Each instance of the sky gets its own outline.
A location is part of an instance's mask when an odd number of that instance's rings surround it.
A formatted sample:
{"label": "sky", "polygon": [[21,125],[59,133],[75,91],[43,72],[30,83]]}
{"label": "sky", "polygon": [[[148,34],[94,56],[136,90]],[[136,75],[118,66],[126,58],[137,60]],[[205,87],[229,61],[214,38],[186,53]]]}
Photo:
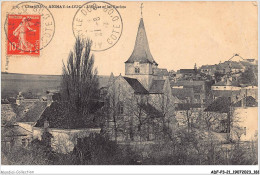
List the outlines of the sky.
{"label": "sky", "polygon": [[[238,53],[245,59],[250,58],[258,59],[257,40],[258,36],[257,21],[257,5],[253,2],[244,2],[235,1],[231,2],[143,2],[143,18],[150,49],[154,59],[158,63],[160,68],[166,68],[169,70],[177,70],[183,68],[193,68],[195,63],[199,66],[209,64],[214,64],[228,60],[233,54]],[[72,29],[72,20],[78,8],[49,8],[55,20],[55,34],[49,45],[40,51],[40,56],[8,56],[8,73],[42,74],[59,75],[62,71],[62,59],[65,63],[71,50],[72,50],[75,40]],[[124,63],[130,56],[133,50],[138,27],[141,15],[140,10],[141,2],[111,2],[112,5],[122,5],[127,7],[118,9],[123,21],[123,29],[121,37],[113,47],[107,50],[99,52],[92,52],[95,56],[95,65],[100,75],[110,75],[111,71],[115,75],[124,74]],[[6,57],[6,36],[3,29],[6,14],[16,2],[6,2],[2,4],[2,51],[1,53],[2,71],[5,71]],[[45,5],[81,5],[85,2],[40,2]]]}

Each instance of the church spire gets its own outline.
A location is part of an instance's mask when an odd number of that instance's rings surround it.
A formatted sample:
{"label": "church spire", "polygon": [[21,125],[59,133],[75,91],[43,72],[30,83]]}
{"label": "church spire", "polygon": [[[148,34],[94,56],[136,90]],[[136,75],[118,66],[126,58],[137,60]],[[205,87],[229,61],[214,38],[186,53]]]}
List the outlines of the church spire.
{"label": "church spire", "polygon": [[124,63],[132,63],[136,62],[145,63],[149,63],[158,65],[153,58],[152,54],[150,52],[148,40],[146,34],[145,28],[142,15],[142,9],[143,7],[141,3],[141,17],[137,33],[134,49],[131,55],[127,61]]}
{"label": "church spire", "polygon": [[141,9],[141,18],[143,18],[142,12],[143,4],[142,2],[140,7]]}

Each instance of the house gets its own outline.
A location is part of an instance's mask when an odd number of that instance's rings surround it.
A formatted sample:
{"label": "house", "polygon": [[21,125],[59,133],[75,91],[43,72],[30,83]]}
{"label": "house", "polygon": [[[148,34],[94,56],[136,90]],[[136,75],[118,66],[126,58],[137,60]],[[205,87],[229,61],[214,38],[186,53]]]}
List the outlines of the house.
{"label": "house", "polygon": [[217,65],[203,65],[200,67],[201,73],[203,73],[207,75],[214,76],[215,73],[217,69]]}
{"label": "house", "polygon": [[251,141],[257,139],[258,127],[258,112],[256,98],[255,100],[252,96],[248,96],[237,101],[232,101],[232,97],[219,97],[213,101],[213,103],[208,106],[205,110],[205,112],[209,112],[218,114],[214,129],[228,134],[230,135],[231,140],[240,141]]}
{"label": "house", "polygon": [[254,59],[245,59],[246,61],[250,63],[255,65],[258,64],[258,60]]}
{"label": "house", "polygon": [[[175,121],[172,116],[173,114],[174,106],[169,79],[169,73],[166,69],[158,68],[158,64],[153,57],[150,51],[145,29],[143,18],[141,18],[138,29],[134,48],[132,53],[125,63],[125,77],[120,74],[117,78],[111,74],[107,91],[107,102],[105,105],[111,112],[107,121],[107,131],[111,137],[111,139],[115,139],[118,141],[148,141],[160,138],[160,128],[164,127],[158,120],[165,120],[168,128],[173,127]],[[172,104],[172,106],[167,106],[167,104]]]}
{"label": "house", "polygon": [[245,67],[240,62],[232,61],[226,61],[223,63],[219,63],[216,68],[217,72],[224,74],[231,73],[240,73],[245,71]]}
{"label": "house", "polygon": [[231,97],[233,101],[236,99],[240,98],[241,92],[241,88],[240,84],[236,81],[232,80],[232,78],[227,76],[224,76],[222,79],[222,81],[216,83],[211,86],[211,94],[213,99],[215,99],[219,97]]}
{"label": "house", "polygon": [[204,81],[199,81],[185,80],[181,80],[183,81],[178,81],[174,82],[174,81],[171,82],[172,94],[178,98],[182,100],[189,98],[192,102],[192,103],[201,104],[196,106],[202,106],[206,103],[207,98],[207,94],[209,90],[207,89],[206,82]]}
{"label": "house", "polygon": [[12,104],[14,105],[8,104],[4,104],[1,106],[3,110],[2,111],[2,125],[1,140],[5,146],[10,146],[10,148],[14,145],[24,146],[25,147],[32,141],[33,137],[33,127],[38,119],[39,119],[41,114],[44,110],[46,108],[47,104],[46,102],[37,101],[33,101],[24,99],[18,104],[20,105]]}
{"label": "house", "polygon": [[188,80],[191,79],[196,79],[200,72],[200,70],[198,69],[181,69],[177,71],[177,78],[180,79]]}
{"label": "house", "polygon": [[77,139],[89,136],[89,134],[94,133],[100,133],[101,129],[97,126],[92,125],[87,127],[86,123],[89,123],[91,119],[92,121],[96,119],[94,115],[96,111],[98,111],[103,105],[103,103],[98,101],[92,101],[91,108],[89,118],[90,120],[85,120],[87,119],[81,120],[77,120],[78,125],[75,126],[75,122],[74,124],[76,113],[72,112],[68,109],[68,104],[64,102],[58,101],[53,101],[50,106],[47,106],[38,118],[36,122],[32,128],[32,135],[34,139],[42,140],[42,135],[47,131],[52,137],[50,145],[55,152],[64,153],[68,153],[72,151],[77,142]]}
{"label": "house", "polygon": [[32,132],[27,130],[20,126],[16,124],[12,125],[2,125],[1,128],[1,145],[7,147],[8,149],[12,149],[13,146],[20,146],[27,147],[30,142],[32,139]]}

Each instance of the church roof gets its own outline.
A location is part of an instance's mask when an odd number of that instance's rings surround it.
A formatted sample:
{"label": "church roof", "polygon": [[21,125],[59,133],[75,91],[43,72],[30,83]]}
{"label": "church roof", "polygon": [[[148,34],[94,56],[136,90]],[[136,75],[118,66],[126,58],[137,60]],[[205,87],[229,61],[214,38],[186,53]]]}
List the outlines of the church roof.
{"label": "church roof", "polygon": [[165,80],[153,80],[152,83],[152,85],[151,85],[149,93],[154,94],[163,94],[164,93],[163,88],[164,90],[164,86]]}
{"label": "church roof", "polygon": [[123,77],[133,89],[134,89],[135,93],[142,94],[147,94],[149,93],[137,79],[127,77]]}
{"label": "church roof", "polygon": [[154,63],[157,65],[158,65],[153,58],[150,51],[148,41],[146,34],[146,33],[144,25],[143,18],[141,18],[140,21],[136,38],[134,49],[131,55],[127,61],[124,63],[132,63],[136,62],[145,63]]}
{"label": "church roof", "polygon": [[158,110],[153,106],[151,104],[147,103],[148,104],[139,104],[139,107],[144,110],[144,112],[152,118],[156,118],[163,117],[163,113]]}

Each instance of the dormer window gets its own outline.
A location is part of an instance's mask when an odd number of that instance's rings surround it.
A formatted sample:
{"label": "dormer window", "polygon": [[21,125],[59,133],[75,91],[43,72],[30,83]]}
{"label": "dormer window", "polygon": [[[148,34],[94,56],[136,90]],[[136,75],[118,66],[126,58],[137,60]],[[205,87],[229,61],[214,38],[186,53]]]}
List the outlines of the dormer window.
{"label": "dormer window", "polygon": [[138,74],[140,73],[140,68],[138,67],[135,68],[135,73]]}

